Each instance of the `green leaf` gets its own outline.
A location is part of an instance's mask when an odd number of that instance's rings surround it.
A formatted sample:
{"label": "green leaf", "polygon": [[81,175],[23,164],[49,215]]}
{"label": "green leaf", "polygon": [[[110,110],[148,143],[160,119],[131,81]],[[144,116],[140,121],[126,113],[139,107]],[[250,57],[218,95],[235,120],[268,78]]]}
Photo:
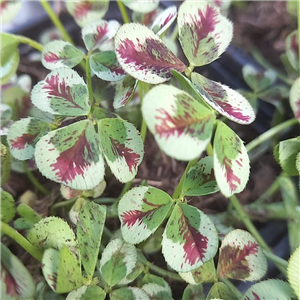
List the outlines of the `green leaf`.
{"label": "green leaf", "polygon": [[298,120],[300,123],[300,77],[294,81],[294,82],[290,90],[290,95],[289,97],[290,105],[292,109],[295,116]]}
{"label": "green leaf", "polygon": [[295,300],[295,295],[293,291],[288,283],[280,280],[274,279],[269,279],[255,284],[250,287],[246,292],[242,298],[239,299],[244,300],[254,300],[273,299]]}
{"label": "green leaf", "polygon": [[233,27],[231,22],[220,14],[219,10],[210,6],[205,2],[194,2],[186,1],[179,7],[178,18],[179,40],[186,56],[191,65],[196,66],[200,66],[208,64],[218,58],[226,49],[231,41],[233,33]]}
{"label": "green leaf", "polygon": [[179,272],[188,272],[199,267],[214,257],[217,251],[218,245],[218,237],[217,232],[213,224],[207,216],[201,211],[195,207],[182,203],[177,203],[168,221],[163,235],[162,248],[162,252],[169,266]]}
{"label": "green leaf", "polygon": [[36,248],[43,250],[50,248],[61,249],[65,245],[71,248],[77,248],[77,243],[76,238],[74,233],[67,223],[60,218],[56,217],[48,217],[43,219],[37,223],[28,231],[27,238]]}
{"label": "green leaf", "polygon": [[19,160],[26,160],[32,158],[34,155],[35,147],[38,140],[50,131],[50,124],[38,119],[27,117],[29,118],[22,119],[16,122],[11,126],[7,135],[7,139],[10,149],[10,151],[13,157]]}
{"label": "green leaf", "polygon": [[147,239],[150,235],[154,233],[166,217],[171,207],[173,202],[170,196],[164,192],[156,188],[150,187],[137,187],[132,189],[123,196],[119,203],[118,209],[118,213],[121,223],[121,229],[124,240],[130,243],[137,244]]}
{"label": "green leaf", "polygon": [[31,96],[32,103],[41,110],[55,115],[72,116],[80,116],[87,115],[90,109],[88,101],[89,99],[88,90],[83,78],[78,75],[78,73],[71,69],[57,69],[48,74],[44,80],[35,85],[32,91]]}
{"label": "green leaf", "polygon": [[261,279],[265,274],[267,270],[267,261],[262,249],[252,235],[246,231],[237,229],[232,231],[226,235],[221,245],[217,270],[219,277],[224,278],[230,278],[245,281],[253,281]]}
{"label": "green leaf", "polygon": [[217,185],[213,168],[213,156],[208,156],[203,158],[195,165],[189,170],[184,179],[182,189],[182,193],[187,196],[198,196],[210,194],[214,193],[219,191],[218,185]]}
{"label": "green leaf", "polygon": [[291,65],[295,70],[299,70],[299,55],[298,48],[299,50],[298,32],[299,31],[295,30],[292,32],[287,36],[285,44],[286,48],[286,54],[289,61]]}
{"label": "green leaf", "polygon": [[221,282],[217,282],[212,286],[206,299],[209,300],[217,298],[219,299],[226,300],[238,300],[237,296],[234,293],[230,288],[223,283]]}
{"label": "green leaf", "polygon": [[8,135],[7,134],[8,132],[10,127],[13,123],[12,119],[11,121],[12,115],[12,110],[10,106],[6,104],[2,103],[0,103],[0,108],[1,118],[0,123],[1,121],[0,132],[0,136]]}
{"label": "green leaf", "polygon": [[186,93],[172,86],[164,85],[158,85],[150,90],[146,95],[142,104],[142,113],[149,129],[154,136],[160,148],[168,155],[180,160],[191,160],[199,156],[205,149],[211,138],[213,128],[215,119],[215,114],[211,111],[203,106],[197,101],[192,98]]}
{"label": "green leaf", "polygon": [[63,245],[59,251],[52,248],[45,250],[42,261],[42,268],[43,274],[47,282],[54,292],[59,293],[66,293],[76,289],[80,287],[85,284],[86,280],[81,274],[81,268],[80,261],[72,252],[66,245]]}
{"label": "green leaf", "polygon": [[75,189],[86,190],[92,189],[96,186],[103,180],[104,172],[104,163],[100,149],[100,141],[93,124],[90,120],[83,120],[51,132],[41,138],[37,144],[35,153],[36,163],[41,173],[46,177],[52,180],[63,184]]}
{"label": "green leaf", "polygon": [[118,180],[122,182],[127,182],[133,179],[137,173],[138,167],[142,161],[144,154],[144,147],[142,139],[134,125],[121,119],[111,118],[106,118],[98,121],[98,130],[100,138],[101,146],[104,156],[111,170]]}
{"label": "green leaf", "polygon": [[189,283],[185,289],[182,296],[182,300],[205,300],[205,295],[203,290],[203,286],[201,284],[197,285],[190,285]]}
{"label": "green leaf", "polygon": [[156,84],[164,82],[170,79],[172,69],[182,72],[186,69],[185,64],[175,56],[173,52],[171,52],[159,37],[150,29],[143,25],[135,23],[129,23],[120,27],[115,37],[115,47],[117,58],[122,68],[133,77],[139,80],[152,84]]}
{"label": "green leaf", "polygon": [[167,31],[167,30],[172,24],[175,20],[177,16],[177,10],[176,6],[170,6],[159,14],[155,19],[151,26],[151,28],[156,34],[160,36],[165,32]]}
{"label": "green leaf", "polygon": [[6,24],[13,20],[20,10],[21,6],[22,6],[22,2],[14,1],[1,1],[1,22],[2,24]]}
{"label": "green leaf", "polygon": [[11,221],[14,218],[16,210],[15,207],[15,203],[13,198],[11,194],[5,191],[1,190],[1,221],[5,223],[7,223]]}
{"label": "green leaf", "polygon": [[137,254],[136,250],[134,246],[125,242],[121,239],[115,239],[110,242],[103,251],[102,256],[100,262],[100,270],[102,277],[109,286],[113,286],[117,284],[132,272],[136,264],[137,260]]}
{"label": "green leaf", "polygon": [[28,270],[24,266],[22,262],[14,255],[11,252],[6,246],[1,243],[1,299],[10,300],[29,299],[33,299],[35,292],[35,284]]}
{"label": "green leaf", "polygon": [[20,203],[17,208],[17,213],[22,217],[14,221],[14,227],[21,230],[28,229],[32,228],[34,225],[35,224],[42,220],[42,217],[34,210],[31,207],[24,203]]}
{"label": "green leaf", "polygon": [[131,272],[125,277],[120,281],[118,283],[119,287],[121,285],[129,285],[127,284],[133,281],[145,270],[145,267],[138,259],[137,262],[135,266]]}
{"label": "green leaf", "polygon": [[153,283],[160,287],[161,288],[165,291],[170,295],[172,294],[171,289],[168,283],[161,277],[147,273],[143,278],[142,281],[143,286],[142,289],[144,289],[145,284]]}
{"label": "green leaf", "polygon": [[145,14],[149,13],[155,10],[159,5],[159,0],[122,0],[122,1],[127,7],[135,12],[137,12]]}
{"label": "green leaf", "polygon": [[143,290],[136,287],[126,287],[115,290],[113,290],[110,294],[110,300],[118,300],[122,299],[131,300],[150,300],[150,299],[146,293]]}
{"label": "green leaf", "polygon": [[300,275],[299,271],[300,267],[300,245],[293,253],[290,258],[289,261],[287,269],[287,276],[288,280],[298,299],[300,298]]}
{"label": "green leaf", "polygon": [[213,157],[214,159],[214,169],[216,180],[221,191],[224,196],[229,197],[244,190],[249,178],[250,169],[247,151],[242,141],[237,134],[221,121],[219,121],[217,127],[214,139],[214,145],[213,149],[214,153]]}
{"label": "green leaf", "polygon": [[142,244],[143,248],[143,252],[146,254],[152,254],[157,252],[161,250],[162,237],[164,229],[163,227],[160,227]]}
{"label": "green leaf", "polygon": [[81,287],[80,288],[69,293],[66,299],[67,300],[93,300],[95,299],[100,300],[104,300],[106,296],[106,294],[104,290],[100,287],[96,285],[92,286],[89,286],[85,285]]}
{"label": "green leaf", "polygon": [[208,79],[201,75],[194,72],[191,75],[191,79],[196,88],[206,102],[213,108],[218,112],[233,121],[244,125],[252,123],[255,119],[255,115],[254,111],[252,107],[246,98],[236,91],[231,89],[225,85],[219,83]]}
{"label": "green leaf", "polygon": [[92,278],[95,268],[97,262],[100,245],[106,216],[106,207],[97,204],[92,202],[86,202],[81,209],[78,216],[77,231],[77,237],[80,251],[82,259],[82,264],[88,278]]}
{"label": "green leaf", "polygon": [[2,186],[6,183],[9,178],[11,171],[11,162],[12,158],[9,151],[5,145],[1,143],[1,150],[0,154],[1,162],[1,186]]}

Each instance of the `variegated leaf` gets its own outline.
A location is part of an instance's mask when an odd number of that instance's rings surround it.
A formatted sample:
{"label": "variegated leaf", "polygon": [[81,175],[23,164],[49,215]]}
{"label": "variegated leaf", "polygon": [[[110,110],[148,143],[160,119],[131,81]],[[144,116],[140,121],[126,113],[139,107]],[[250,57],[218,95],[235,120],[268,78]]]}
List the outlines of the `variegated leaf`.
{"label": "variegated leaf", "polygon": [[156,188],[150,187],[137,187],[132,189],[124,195],[120,201],[118,208],[118,213],[121,223],[121,229],[124,240],[130,243],[137,244],[147,239],[159,226],[163,222],[171,207],[173,202],[170,196],[164,192]]}
{"label": "variegated leaf", "polygon": [[300,266],[300,246],[298,246],[298,248],[294,251],[289,260],[287,270],[287,277],[289,282],[297,297],[300,298],[300,272],[299,274]]}
{"label": "variegated leaf", "polygon": [[159,4],[159,0],[122,0],[122,1],[127,7],[136,12],[142,13],[145,14],[151,12],[157,8]]}
{"label": "variegated leaf", "polygon": [[195,285],[190,285],[189,283],[185,289],[182,296],[182,300],[205,300],[205,295],[203,290],[203,286],[201,284]]}
{"label": "variegated leaf", "polygon": [[208,5],[207,2],[201,1],[194,2],[186,1],[180,6],[178,15],[179,40],[185,54],[191,65],[196,66],[200,66],[208,64],[218,58],[226,49],[231,41],[233,33],[233,27],[231,22],[220,14],[219,10]]}
{"label": "variegated leaf", "polygon": [[290,33],[286,39],[286,54],[289,61],[291,65],[295,70],[299,70],[299,50],[298,31],[296,30],[291,33]]}
{"label": "variegated leaf", "polygon": [[162,35],[171,25],[175,20],[177,16],[177,10],[176,6],[171,6],[158,15],[152,24],[151,29],[158,35]]}
{"label": "variegated leaf", "polygon": [[1,299],[6,300],[32,299],[34,298],[36,289],[35,284],[29,272],[22,263],[5,245],[1,243]]}
{"label": "variegated leaf", "polygon": [[92,122],[88,120],[83,120],[51,132],[41,138],[36,146],[35,155],[37,165],[42,174],[46,177],[54,181],[61,183],[75,189],[86,190],[92,189],[103,180],[104,174],[104,162],[101,154],[99,138],[95,130]]}
{"label": "variegated leaf", "polygon": [[218,124],[214,139],[214,145],[213,149],[214,153],[213,157],[214,159],[214,170],[217,183],[221,192],[224,196],[229,197],[244,190],[249,178],[250,169],[249,158],[245,147],[242,141],[236,133],[230,129],[227,125],[220,121]]}
{"label": "variegated leaf", "polygon": [[253,122],[255,118],[255,113],[252,107],[246,98],[239,93],[224,85],[214,81],[210,80],[199,74],[193,72],[191,76],[192,83],[194,84],[201,95],[206,102],[217,111],[229,119],[235,122],[242,124],[249,124]]}
{"label": "variegated leaf", "polygon": [[81,62],[85,55],[84,53],[68,42],[61,40],[54,40],[49,43],[43,47],[42,56],[42,63],[44,67],[50,70],[61,68],[73,68]]}
{"label": "variegated leaf", "polygon": [[210,194],[217,192],[219,189],[215,179],[215,176],[213,166],[213,156],[208,156],[203,158],[194,166],[189,170],[184,179],[182,189],[183,194],[187,196],[198,196]]}
{"label": "variegated leaf", "polygon": [[106,247],[103,252],[100,262],[100,270],[102,277],[109,286],[114,286],[132,272],[136,264],[137,260],[137,252],[134,246],[125,242],[121,239],[115,239],[110,242]]}
{"label": "variegated leaf", "polygon": [[103,0],[99,1],[66,1],[66,7],[68,11],[74,18],[74,19],[79,26],[82,27],[93,21],[102,19],[106,13],[108,9],[110,1],[106,0]]}
{"label": "variegated leaf", "polygon": [[142,113],[149,129],[153,134],[160,148],[168,155],[180,160],[190,160],[199,156],[204,150],[211,138],[213,128],[215,120],[215,114],[210,110],[201,105],[198,101],[195,100],[186,93],[172,86],[160,85],[151,89],[146,95],[142,104]]}
{"label": "variegated leaf", "polygon": [[222,242],[220,249],[219,260],[217,270],[219,277],[224,278],[229,278],[246,281],[252,281],[261,279],[265,274],[267,270],[267,261],[262,249],[252,235],[244,230],[236,229],[227,234]]}
{"label": "variegated leaf", "polygon": [[228,286],[221,282],[216,282],[211,288],[208,295],[207,296],[206,300],[220,299],[225,300],[238,300],[238,298],[236,295]]}
{"label": "variegated leaf", "polygon": [[116,109],[120,108],[124,106],[133,98],[138,82],[138,81],[131,76],[130,75],[126,75],[122,80],[116,83],[115,89],[116,89],[114,97],[113,107]]}
{"label": "variegated leaf", "polygon": [[166,281],[162,278],[158,276],[149,274],[146,274],[143,279],[142,282],[143,284],[142,289],[146,292],[150,299],[157,300],[173,300],[172,296],[172,292],[170,287]]}
{"label": "variegated leaf", "polygon": [[29,118],[22,119],[14,123],[10,128],[7,136],[7,140],[9,145],[11,154],[18,160],[26,160],[32,158],[34,154],[36,144],[41,137],[48,133],[51,129],[49,124],[43,121],[34,118],[28,117]]}
{"label": "variegated leaf", "polygon": [[299,78],[295,80],[290,90],[290,96],[289,98],[291,107],[295,116],[300,123],[300,76]]}
{"label": "variegated leaf", "polygon": [[86,47],[89,50],[101,49],[111,42],[117,31],[117,30],[120,26],[120,25],[117,21],[113,20],[109,21],[101,20],[97,20],[95,21],[87,24],[82,30],[82,37]]}
{"label": "variegated leaf", "polygon": [[22,2],[20,1],[6,1],[4,0],[0,2],[1,8],[0,13],[1,19],[1,23],[5,24],[8,23],[17,15],[21,8],[22,4]]}
{"label": "variegated leaf", "polygon": [[124,299],[133,300],[150,300],[150,299],[146,293],[146,292],[139,288],[135,287],[125,287],[115,290],[113,290],[110,294],[110,300],[117,300]]}
{"label": "variegated leaf", "polygon": [[169,285],[163,278],[152,274],[148,273],[143,277],[142,282],[143,286],[142,289],[144,289],[145,285],[148,284],[153,284],[157,285],[160,289],[161,291],[165,291],[167,294],[172,295],[172,293],[171,289]]}
{"label": "variegated leaf", "polygon": [[177,203],[167,223],[163,236],[162,247],[162,252],[169,266],[179,272],[188,272],[199,267],[214,257],[218,247],[218,237],[217,232],[213,224],[207,216],[201,211],[195,207],[182,203]]}
{"label": "variegated leaf", "polygon": [[293,291],[288,283],[281,280],[275,279],[269,279],[252,285],[240,299],[241,300],[255,300],[276,299],[293,300],[297,298],[293,292]]}
{"label": "variegated leaf", "polygon": [[183,62],[176,57],[166,46],[158,36],[150,29],[143,25],[134,23],[122,25],[117,32],[115,39],[115,47],[117,58],[122,68],[133,77],[139,80],[153,84],[157,84],[169,80],[171,76],[171,69],[174,69],[178,71],[183,72],[186,68]]}
{"label": "variegated leaf", "polygon": [[126,285],[131,282],[135,280],[145,269],[145,267],[138,259],[137,262],[135,266],[131,272],[125,277],[120,281],[118,283],[119,286]]}
{"label": "variegated leaf", "polygon": [[80,77],[78,73],[71,69],[57,69],[48,74],[44,80],[35,85],[32,91],[31,96],[32,103],[41,110],[55,115],[74,116],[82,116],[87,114],[90,109],[88,102],[89,98],[87,86],[82,77]]}
{"label": "variegated leaf", "polygon": [[104,52],[100,52],[93,54],[90,58],[90,65],[91,69],[97,77],[103,80],[108,81],[118,81],[124,78],[126,74],[125,72],[120,66],[116,58],[116,55],[114,51],[106,51]]}
{"label": "variegated leaf", "polygon": [[0,103],[0,112],[1,118],[0,123],[1,121],[0,132],[0,136],[8,135],[9,129],[13,123],[12,119],[11,121],[12,114],[12,110],[10,106],[6,104],[2,103]]}
{"label": "variegated leaf", "polygon": [[100,287],[97,285],[85,285],[71,292],[70,292],[66,298],[66,300],[91,300],[95,299],[100,300],[104,300],[106,296],[106,294],[104,290]]}
{"label": "variegated leaf", "polygon": [[98,122],[98,130],[100,138],[102,151],[109,166],[118,180],[122,182],[127,182],[133,179],[137,173],[138,167],[143,160],[144,152],[143,141],[133,124],[120,119],[106,118]]}
{"label": "variegated leaf", "polygon": [[80,287],[85,284],[87,280],[83,277],[81,273],[81,269],[80,260],[77,259],[69,248],[64,244],[60,250],[60,251],[52,248],[45,250],[42,261],[42,269],[45,279],[54,292],[59,293],[66,293],[76,289]]}

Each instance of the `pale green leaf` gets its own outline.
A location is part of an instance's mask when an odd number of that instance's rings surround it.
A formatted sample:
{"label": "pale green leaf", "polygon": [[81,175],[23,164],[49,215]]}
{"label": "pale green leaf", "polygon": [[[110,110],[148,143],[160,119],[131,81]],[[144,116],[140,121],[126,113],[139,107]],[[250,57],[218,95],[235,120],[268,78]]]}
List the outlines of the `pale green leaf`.
{"label": "pale green leaf", "polygon": [[118,283],[119,286],[124,285],[129,285],[127,284],[133,281],[145,270],[145,267],[138,259],[137,262],[135,266],[131,272],[125,277],[120,281]]}
{"label": "pale green leaf", "polygon": [[1,10],[0,14],[1,18],[1,22],[2,24],[6,24],[10,22],[14,19],[21,9],[22,3],[21,1],[1,1]]}
{"label": "pale green leaf", "polygon": [[122,300],[120,299],[127,300],[150,300],[150,299],[146,293],[145,291],[136,287],[126,287],[115,290],[113,290],[110,294],[110,300]]}
{"label": "pale green leaf", "polygon": [[289,261],[287,269],[287,277],[289,282],[299,300],[300,298],[300,271],[299,273],[300,267],[300,245],[293,253],[290,258]]}
{"label": "pale green leaf", "polygon": [[221,282],[216,282],[211,288],[208,295],[207,296],[206,300],[220,299],[225,300],[238,300],[238,298],[234,293],[228,286]]}
{"label": "pale green leaf", "polygon": [[74,290],[68,294],[66,300],[93,300],[95,299],[100,300],[104,300],[106,296],[106,294],[102,288],[96,285],[90,286],[84,285],[78,289]]}
{"label": "pale green leaf", "polygon": [[16,210],[15,207],[15,203],[13,198],[11,194],[5,191],[1,190],[1,221],[5,223],[7,223],[11,221],[14,218]]}
{"label": "pale green leaf", "polygon": [[205,295],[203,290],[203,286],[201,284],[197,285],[190,285],[189,283],[185,289],[182,296],[182,300],[205,300]]}

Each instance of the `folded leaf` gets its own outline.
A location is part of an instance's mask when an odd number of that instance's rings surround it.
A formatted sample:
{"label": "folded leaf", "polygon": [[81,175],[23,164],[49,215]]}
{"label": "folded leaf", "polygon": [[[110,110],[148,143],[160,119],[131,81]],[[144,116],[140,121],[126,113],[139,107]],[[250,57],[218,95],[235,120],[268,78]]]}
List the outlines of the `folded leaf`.
{"label": "folded leaf", "polygon": [[286,44],[285,42],[286,50],[286,54],[289,61],[291,65],[295,70],[299,70],[299,49],[298,32],[299,31],[295,30],[291,33],[290,33],[286,39]]}
{"label": "folded leaf", "polygon": [[211,288],[208,295],[207,296],[206,300],[220,299],[225,300],[238,300],[237,296],[235,294],[228,286],[221,282],[216,282]]}
{"label": "folded leaf", "polygon": [[166,9],[161,13],[157,16],[152,24],[151,29],[158,35],[162,35],[171,25],[175,20],[177,16],[177,10],[176,6],[171,6]]}

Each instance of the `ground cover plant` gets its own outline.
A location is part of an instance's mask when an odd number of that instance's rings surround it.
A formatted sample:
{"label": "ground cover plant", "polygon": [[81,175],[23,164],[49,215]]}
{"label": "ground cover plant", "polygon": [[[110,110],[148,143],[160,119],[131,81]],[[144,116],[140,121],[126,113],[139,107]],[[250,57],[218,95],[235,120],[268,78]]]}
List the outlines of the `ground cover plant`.
{"label": "ground cover plant", "polygon": [[[76,46],[47,1],[40,1],[43,7],[57,28],[61,38],[42,44],[23,36],[1,33],[1,83],[3,88],[1,107],[1,192],[1,298],[6,299],[220,299],[226,300],[239,299],[300,299],[299,282],[300,255],[298,187],[290,176],[300,176],[300,150],[299,137],[279,141],[274,150],[274,156],[284,172],[266,194],[280,187],[284,203],[274,204],[287,221],[291,255],[288,261],[275,255],[255,227],[247,211],[274,208],[264,202],[266,195],[244,208],[236,195],[245,190],[250,174],[249,152],[285,129],[300,122],[299,31],[292,32],[286,39],[286,55],[282,58],[288,72],[284,75],[271,69],[261,73],[248,64],[243,70],[243,76],[252,91],[237,91],[225,85],[207,78],[195,70],[216,60],[225,52],[233,37],[233,24],[225,15],[228,2],[182,2],[178,9],[174,6],[161,10],[158,1],[117,1],[124,25],[115,20],[106,20],[105,15],[112,4],[108,1],[65,2],[66,9],[80,27],[84,48]],[[151,134],[163,155],[188,163],[171,194],[150,184],[147,177],[137,186],[131,187],[146,153],[145,138]],[[248,127],[255,119],[258,98],[273,103],[279,112],[283,100],[288,95],[294,118],[286,120],[284,115],[274,119],[273,127],[247,145],[229,125],[228,120]],[[228,218],[234,212],[243,223],[243,230],[224,223],[226,234],[218,224],[222,223],[190,203],[189,198],[220,193],[230,200]],[[33,209],[34,198],[31,192],[17,202],[4,187],[12,170],[26,174],[39,194],[55,198],[46,216]],[[19,44],[26,44],[40,52],[40,60],[48,75],[32,86],[27,76],[18,76]],[[34,279],[21,260],[9,249],[17,243],[36,260],[40,270],[40,276]],[[116,199],[104,196],[106,186],[113,177],[125,185]],[[60,184],[60,196],[50,193],[31,171],[36,169],[52,183]],[[12,19],[20,7],[20,1],[1,1],[2,15]],[[281,280],[264,278],[268,267],[267,260],[273,261],[282,274]],[[244,294],[237,289],[230,279],[254,283]],[[149,261],[149,253],[161,253],[166,267],[161,267]],[[141,122],[132,121],[130,108],[138,106]],[[176,282],[180,282],[184,287],[180,296],[171,290]],[[278,75],[285,79],[285,85],[273,85]],[[298,3],[289,3],[296,10],[300,10]],[[208,293],[204,289],[205,283],[210,283]],[[175,42],[178,36],[179,51]],[[61,209],[65,212],[61,215],[57,212]]]}

